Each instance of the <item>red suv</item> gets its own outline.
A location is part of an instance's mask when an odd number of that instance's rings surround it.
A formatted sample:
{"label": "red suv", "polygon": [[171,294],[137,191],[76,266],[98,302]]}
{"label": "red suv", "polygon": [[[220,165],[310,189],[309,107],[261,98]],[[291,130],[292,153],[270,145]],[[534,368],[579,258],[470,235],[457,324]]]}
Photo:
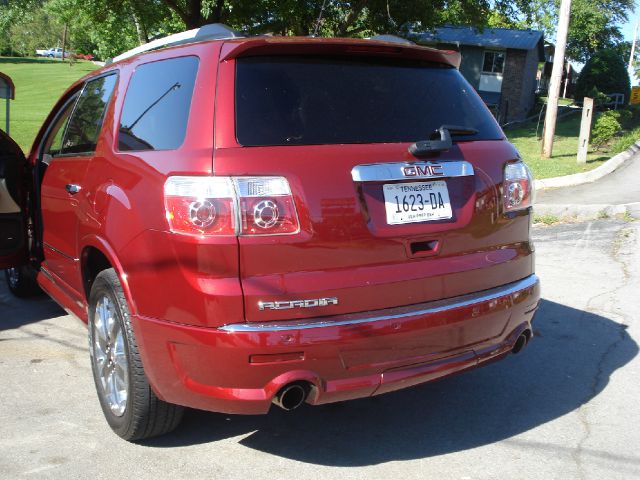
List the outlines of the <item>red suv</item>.
{"label": "red suv", "polygon": [[6,268],[10,289],[21,296],[32,292],[36,283],[63,308],[88,323],[92,368],[100,402],[108,423],[123,439],[138,440],[170,431],[179,423],[184,406],[227,413],[265,414],[273,403],[285,409],[378,395],[476,367],[520,350],[532,336],[531,322],[539,302],[539,282],[534,273],[534,249],[530,238],[532,176],[475,91],[458,72],[459,53],[369,40],[265,37],[236,38],[215,25],[131,52],[75,83],[54,106],[26,158],[6,134],[0,137],[0,268]]}

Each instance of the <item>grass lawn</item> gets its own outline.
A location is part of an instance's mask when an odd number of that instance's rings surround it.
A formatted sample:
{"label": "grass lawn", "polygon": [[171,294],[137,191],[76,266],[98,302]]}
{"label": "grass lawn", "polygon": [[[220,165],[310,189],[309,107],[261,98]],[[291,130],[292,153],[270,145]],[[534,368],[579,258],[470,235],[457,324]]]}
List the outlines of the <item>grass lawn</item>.
{"label": "grass lawn", "polygon": [[[505,133],[510,141],[516,145],[526,163],[531,167],[535,178],[540,179],[572,174],[590,170],[602,164],[614,154],[615,143],[610,147],[601,151],[594,151],[590,149],[586,164],[578,164],[576,160],[578,145],[578,139],[581,117],[580,112],[558,119],[553,149],[553,155],[551,159],[541,159],[540,154],[543,141],[536,139],[536,123],[523,127],[505,130]],[[537,133],[542,136],[542,125]]]}
{"label": "grass lawn", "polygon": [[[77,61],[72,66],[67,62],[51,59],[0,57],[0,71],[12,78],[16,89],[15,100],[11,102],[11,118],[10,131],[11,135],[26,153],[30,148],[35,136],[54,104],[68,87],[79,78],[99,67],[92,63],[84,61]],[[0,128],[5,129],[4,100],[0,105]]]}

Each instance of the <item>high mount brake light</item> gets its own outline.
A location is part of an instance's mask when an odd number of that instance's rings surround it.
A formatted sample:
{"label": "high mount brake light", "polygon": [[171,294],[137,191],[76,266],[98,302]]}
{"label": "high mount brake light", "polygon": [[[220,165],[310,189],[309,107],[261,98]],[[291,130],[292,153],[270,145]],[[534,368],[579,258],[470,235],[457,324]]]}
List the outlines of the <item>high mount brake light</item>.
{"label": "high mount brake light", "polygon": [[502,191],[503,205],[504,212],[518,211],[529,207],[533,204],[534,188],[533,177],[529,169],[524,162],[520,161],[510,163],[506,164],[504,171],[503,187]]}
{"label": "high mount brake light", "polygon": [[219,235],[276,235],[293,234],[299,232],[299,222],[289,184],[284,177],[198,177],[176,176],[167,178],[164,189],[166,217],[171,231],[177,233],[200,236]]}

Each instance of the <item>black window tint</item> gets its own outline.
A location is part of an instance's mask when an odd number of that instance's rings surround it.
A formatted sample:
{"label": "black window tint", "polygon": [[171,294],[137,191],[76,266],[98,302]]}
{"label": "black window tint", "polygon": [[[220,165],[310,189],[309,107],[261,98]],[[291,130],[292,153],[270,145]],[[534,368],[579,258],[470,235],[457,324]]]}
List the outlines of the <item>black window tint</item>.
{"label": "black window tint", "polygon": [[444,123],[470,127],[480,131],[476,135],[460,137],[456,140],[500,139],[504,137],[491,115],[471,87],[456,69],[443,66],[416,62],[391,63],[387,60],[285,57],[246,57],[238,60],[236,75],[236,135],[241,145],[265,145],[412,142],[429,138],[430,134]]}
{"label": "black window tint", "polygon": [[185,137],[194,85],[199,62],[196,57],[183,57],[145,64],[138,67],[133,74],[125,99],[119,127],[119,149],[123,151],[136,150],[169,150],[178,148],[183,142]]}
{"label": "black window tint", "polygon": [[82,92],[66,128],[62,149],[62,154],[85,153],[90,153],[94,152],[103,121],[105,112],[117,80],[117,75],[113,74],[95,79],[87,82]]}
{"label": "black window tint", "polygon": [[63,108],[61,112],[55,121],[55,123],[48,133],[48,136],[44,144],[43,153],[54,156],[62,152],[63,137],[66,127],[69,122],[70,116],[78,96],[77,92],[67,103]]}
{"label": "black window tint", "polygon": [[488,51],[484,53],[483,72],[486,73],[503,73],[505,55],[501,52],[496,52]]}

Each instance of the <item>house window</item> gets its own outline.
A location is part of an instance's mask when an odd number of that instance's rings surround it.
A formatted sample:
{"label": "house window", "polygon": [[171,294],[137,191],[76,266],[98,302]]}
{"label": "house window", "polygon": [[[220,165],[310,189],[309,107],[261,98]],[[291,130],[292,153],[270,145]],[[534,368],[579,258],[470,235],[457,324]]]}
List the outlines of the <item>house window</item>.
{"label": "house window", "polygon": [[489,51],[485,51],[484,54],[483,69],[483,73],[494,73],[499,74],[503,73],[505,57],[505,52]]}

